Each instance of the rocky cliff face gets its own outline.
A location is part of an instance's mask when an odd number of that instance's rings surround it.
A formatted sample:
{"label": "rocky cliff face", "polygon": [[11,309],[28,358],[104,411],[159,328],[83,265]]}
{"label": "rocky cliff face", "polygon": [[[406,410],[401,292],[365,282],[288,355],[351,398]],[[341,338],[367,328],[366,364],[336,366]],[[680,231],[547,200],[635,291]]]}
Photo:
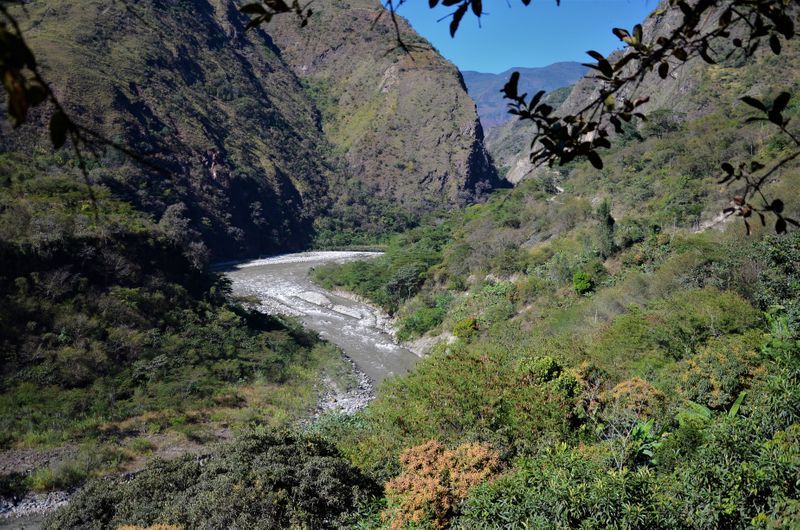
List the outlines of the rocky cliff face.
{"label": "rocky cliff face", "polygon": [[483,133],[473,102],[467,94],[461,76],[455,66],[444,59],[403,21],[399,20],[403,40],[415,48],[410,54],[398,48],[391,22],[376,0],[353,0],[346,2],[327,0],[314,5],[315,15],[303,30],[291,18],[278,21],[268,29],[284,59],[311,89],[322,112],[323,127],[336,152],[346,163],[345,171],[383,196],[394,198],[411,210],[425,210],[438,207],[460,205],[478,198],[488,189],[498,185],[497,175],[483,147]]}
{"label": "rocky cliff face", "polygon": [[[698,105],[691,96],[696,92],[708,65],[698,58],[694,58],[676,68],[672,68],[667,78],[662,80],[655,71],[648,74],[636,90],[637,97],[643,95],[649,96],[651,101],[641,108],[644,112],[667,107],[674,111],[687,113],[694,117],[710,111]],[[651,15],[642,22],[645,43],[653,43],[660,37],[670,35],[683,19],[683,13],[676,7],[671,7],[667,1],[661,1]],[[558,111],[562,114],[569,114],[577,112],[589,101],[599,94],[600,86],[591,72],[574,85],[574,89]],[[620,96],[623,97],[633,97],[632,87]],[[616,52],[612,56],[613,61],[621,58],[624,52]],[[721,11],[711,14],[710,19],[715,19]]]}
{"label": "rocky cliff face", "polygon": [[[132,3],[100,1],[33,0],[23,18],[24,30],[69,111],[83,122],[155,161],[165,170],[157,173],[109,150],[92,157],[92,177],[150,214],[188,225],[219,256],[261,253],[303,247],[312,236],[314,220],[324,215],[337,196],[337,187],[354,179],[375,195],[390,198],[411,214],[473,201],[499,181],[483,147],[483,134],[473,104],[455,67],[431,49],[409,55],[397,50],[387,19],[372,26],[380,8],[378,1],[320,2],[308,27],[303,32],[289,15],[255,30],[245,31],[245,20],[231,0],[149,1]],[[6,134],[2,150],[31,151],[47,141],[34,125],[23,136]],[[402,25],[404,40],[424,43],[406,24]]]}

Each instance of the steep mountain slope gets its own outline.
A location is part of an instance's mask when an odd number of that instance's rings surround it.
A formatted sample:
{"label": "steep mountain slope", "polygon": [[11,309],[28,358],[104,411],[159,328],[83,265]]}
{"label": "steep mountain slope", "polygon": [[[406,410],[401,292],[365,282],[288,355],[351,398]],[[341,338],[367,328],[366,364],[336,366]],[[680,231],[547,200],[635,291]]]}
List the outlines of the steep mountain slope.
{"label": "steep mountain slope", "polygon": [[482,125],[487,132],[511,120],[512,116],[507,113],[507,102],[502,98],[501,90],[513,71],[520,72],[520,86],[524,86],[531,94],[541,90],[552,91],[556,89],[572,85],[585,75],[587,68],[576,62],[559,62],[547,66],[535,68],[513,68],[498,74],[485,73],[472,71],[461,71],[470,96],[475,100]]}
{"label": "steep mountain slope", "polygon": [[152,158],[166,169],[162,175],[138,166],[110,151],[92,163],[93,177],[139,207],[159,217],[173,205],[182,210],[217,255],[231,255],[300,247],[307,241],[312,219],[325,208],[328,182],[332,173],[323,155],[325,140],[317,124],[317,111],[290,70],[284,64],[264,32],[244,33],[243,19],[232,3],[213,0],[185,2],[141,2],[129,5],[90,0],[79,4],[60,0],[28,3],[29,16],[22,19],[31,45],[46,66],[50,79],[70,111],[84,123]]}
{"label": "steep mountain slope", "polygon": [[[695,118],[708,113],[720,106],[701,105],[697,97],[702,80],[707,70],[714,69],[697,56],[677,67],[673,64],[670,74],[663,80],[655,71],[648,73],[643,80],[635,89],[636,97],[648,96],[651,100],[640,109],[644,111],[666,108],[679,113],[688,113],[688,118]],[[661,37],[668,37],[682,21],[684,15],[679,9],[671,8],[667,2],[661,1],[652,14],[643,21],[643,39],[646,44],[653,44]],[[593,98],[597,96],[601,87],[593,74],[589,73],[578,82],[570,95],[559,110],[563,115],[577,112]],[[733,58],[724,61],[722,67],[745,67],[746,62],[740,53],[736,53]],[[729,50],[731,45],[723,42],[717,42],[713,56],[722,59]],[[714,23],[723,10],[719,8],[707,14],[709,25]],[[631,98],[634,93],[634,87],[627,88],[619,96]],[[623,57],[624,52],[619,51],[611,55],[613,61]]]}
{"label": "steep mountain slope", "polygon": [[[181,212],[218,257],[305,247],[313,236],[313,220],[322,217],[346,187],[361,187],[362,210],[350,213],[349,224],[357,226],[386,215],[387,206],[376,205],[384,196],[401,207],[389,217],[415,216],[430,208],[447,207],[472,201],[499,182],[484,150],[482,129],[456,69],[431,49],[410,56],[392,49],[395,44],[386,24],[371,25],[381,6],[369,0],[354,5],[321,4],[307,29],[300,33],[294,18],[279,18],[262,28],[245,32],[244,18],[229,1],[111,3],[91,0],[80,3],[30,1],[23,28],[68,108],[85,123],[156,161],[165,170],[161,175],[109,151],[92,161],[93,177],[157,218],[168,210]],[[3,150],[30,150],[42,140],[34,133],[18,142],[17,135],[3,135]],[[404,23],[404,39],[423,43]],[[388,229],[381,223],[373,231]]]}
{"label": "steep mountain slope", "polygon": [[335,150],[346,162],[346,172],[380,196],[393,198],[412,211],[464,204],[479,197],[487,190],[498,185],[499,181],[483,147],[483,132],[472,101],[467,94],[458,70],[440,56],[400,18],[400,28],[403,40],[418,47],[410,54],[399,49],[389,17],[378,18],[381,9],[377,0],[356,0],[348,2],[324,2],[314,6],[315,14],[303,30],[291,18],[279,21],[268,29],[284,59],[311,88],[322,111],[323,127]]}

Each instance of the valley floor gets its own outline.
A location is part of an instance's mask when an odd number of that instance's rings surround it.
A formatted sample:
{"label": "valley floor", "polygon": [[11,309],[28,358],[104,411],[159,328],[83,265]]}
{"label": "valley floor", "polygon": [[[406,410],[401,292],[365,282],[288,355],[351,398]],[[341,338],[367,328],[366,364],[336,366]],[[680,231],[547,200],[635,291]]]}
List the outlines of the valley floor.
{"label": "valley floor", "polygon": [[[307,328],[342,349],[344,364],[333,373],[322,373],[316,385],[318,396],[316,409],[297,419],[300,423],[308,425],[325,413],[352,414],[362,409],[374,398],[376,385],[388,377],[406,373],[420,357],[401,344],[395,338],[391,317],[380,309],[343,291],[331,292],[313,283],[309,276],[314,267],[324,264],[339,264],[354,260],[374,258],[381,254],[376,252],[328,251],[290,254],[240,263],[225,263],[217,266],[232,282],[233,295],[260,312],[289,316],[298,319]],[[73,492],[57,490],[44,493],[30,492],[20,499],[0,501],[0,528],[39,528],[45,515],[66,504]],[[79,457],[79,448],[73,444],[49,448],[22,448],[0,452],[0,475],[26,474],[63,465]],[[153,451],[126,467],[126,472],[135,472],[154,457],[170,460],[186,454],[208,453],[211,445],[232,438],[231,429],[223,428],[214,430],[214,436],[204,441],[195,441],[165,434],[148,435]]]}

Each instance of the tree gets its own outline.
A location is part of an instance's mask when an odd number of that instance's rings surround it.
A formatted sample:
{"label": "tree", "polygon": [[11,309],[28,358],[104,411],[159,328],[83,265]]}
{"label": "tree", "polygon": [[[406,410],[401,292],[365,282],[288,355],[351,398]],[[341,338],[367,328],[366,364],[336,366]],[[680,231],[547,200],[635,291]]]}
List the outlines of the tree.
{"label": "tree", "polygon": [[211,455],[201,456],[187,455],[171,461],[155,460],[134,476],[101,478],[90,482],[73,498],[68,506],[50,516],[44,528],[115,528],[132,523],[148,526],[166,522],[184,528],[255,528],[274,530],[288,528],[341,528],[348,513],[362,502],[378,494],[377,484],[354,467],[329,443],[311,436],[269,431],[255,427]]}
{"label": "tree", "polygon": [[649,113],[642,132],[647,136],[655,136],[660,139],[666,134],[680,129],[683,116],[669,109],[658,109]]}
{"label": "tree", "polygon": [[391,530],[412,527],[439,529],[448,528],[451,519],[458,511],[459,505],[473,487],[494,475],[499,467],[499,455],[489,446],[476,443],[464,443],[453,449],[448,449],[434,439],[422,444],[405,450],[399,459],[404,472],[388,482],[386,488],[389,505],[384,514]]}
{"label": "tree", "polygon": [[597,208],[596,215],[599,225],[599,236],[598,240],[599,246],[599,251],[602,258],[608,258],[613,254],[616,247],[614,241],[615,220],[611,214],[611,205],[608,199],[604,199]]}

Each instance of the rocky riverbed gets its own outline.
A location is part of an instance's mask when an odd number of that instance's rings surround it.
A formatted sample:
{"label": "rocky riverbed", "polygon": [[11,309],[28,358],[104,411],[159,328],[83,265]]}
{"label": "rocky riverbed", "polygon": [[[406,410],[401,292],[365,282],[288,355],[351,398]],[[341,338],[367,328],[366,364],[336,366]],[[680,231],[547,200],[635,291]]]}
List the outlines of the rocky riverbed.
{"label": "rocky riverbed", "polygon": [[232,281],[234,294],[256,298],[259,309],[271,313],[279,313],[294,316],[308,328],[315,331],[324,339],[336,344],[363,374],[375,385],[387,378],[407,372],[421,356],[396,340],[390,317],[382,311],[347,293],[329,291],[313,283],[310,278],[311,268],[332,262],[336,263],[377,257],[380,253],[333,251],[292,254],[231,265],[226,268],[226,274]]}

